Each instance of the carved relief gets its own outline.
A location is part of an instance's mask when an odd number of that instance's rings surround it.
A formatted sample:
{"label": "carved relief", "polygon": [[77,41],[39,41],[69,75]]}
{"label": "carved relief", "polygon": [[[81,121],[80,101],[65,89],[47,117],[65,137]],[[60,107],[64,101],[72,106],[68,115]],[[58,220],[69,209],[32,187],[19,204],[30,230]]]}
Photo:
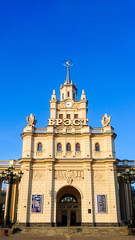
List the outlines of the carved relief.
{"label": "carved relief", "polygon": [[96,171],[98,172],[94,172],[94,180],[99,180],[97,181],[101,180],[104,180],[105,178],[105,172],[103,171]]}
{"label": "carved relief", "polygon": [[80,170],[73,170],[75,171],[71,170],[56,170],[55,173],[55,179],[62,180],[67,180],[67,183],[70,184],[74,181],[72,180],[77,180],[84,179],[84,171]]}
{"label": "carved relief", "polygon": [[34,171],[33,174],[33,180],[36,181],[41,181],[45,179],[45,172],[41,171]]}
{"label": "carved relief", "polygon": [[73,180],[71,177],[68,177],[67,179],[67,183],[70,184],[72,184]]}

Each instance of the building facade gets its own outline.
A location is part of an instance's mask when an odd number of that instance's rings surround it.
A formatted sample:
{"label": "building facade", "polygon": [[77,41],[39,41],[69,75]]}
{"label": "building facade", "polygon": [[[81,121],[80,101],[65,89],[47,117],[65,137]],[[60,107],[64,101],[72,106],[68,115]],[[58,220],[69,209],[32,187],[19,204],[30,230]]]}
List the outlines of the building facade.
{"label": "building facade", "polygon": [[77,86],[70,79],[69,66],[67,61],[67,78],[64,84],[60,88],[60,102],[57,98],[54,89],[50,102],[50,115],[47,128],[41,128],[35,127],[35,118],[32,114],[27,118],[28,122],[22,133],[23,145],[22,158],[18,160],[24,174],[19,187],[19,194],[18,207],[17,222],[21,224],[40,224],[52,226],[71,226],[84,225],[88,226],[99,225],[118,225],[120,221],[120,214],[117,175],[117,160],[115,154],[115,141],[116,135],[113,128],[110,124],[110,118],[106,113],[103,117],[102,122],[103,127],[99,128],[93,128],[88,125],[87,112],[87,108],[88,102],[83,89],[79,101],[77,101]]}

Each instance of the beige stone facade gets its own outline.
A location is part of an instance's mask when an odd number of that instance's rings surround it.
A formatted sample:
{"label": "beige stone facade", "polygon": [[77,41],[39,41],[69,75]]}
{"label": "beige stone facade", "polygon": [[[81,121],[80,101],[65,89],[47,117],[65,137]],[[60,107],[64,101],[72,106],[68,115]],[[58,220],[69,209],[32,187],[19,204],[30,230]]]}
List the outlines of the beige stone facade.
{"label": "beige stone facade", "polygon": [[[24,173],[19,188],[18,215],[16,220],[20,223],[28,224],[61,225],[117,225],[120,221],[120,215],[117,178],[116,173],[117,160],[116,160],[114,143],[116,135],[113,128],[107,123],[101,128],[92,128],[88,125],[87,112],[87,103],[86,96],[83,89],[79,102],[77,99],[77,87],[71,82],[65,82],[60,89],[60,101],[57,100],[54,90],[50,102],[50,117],[47,128],[39,128],[30,123],[24,129],[22,134],[23,144],[22,158],[18,160]],[[40,202],[42,209],[35,208],[33,213],[32,197],[35,195],[42,196],[42,202]]]}

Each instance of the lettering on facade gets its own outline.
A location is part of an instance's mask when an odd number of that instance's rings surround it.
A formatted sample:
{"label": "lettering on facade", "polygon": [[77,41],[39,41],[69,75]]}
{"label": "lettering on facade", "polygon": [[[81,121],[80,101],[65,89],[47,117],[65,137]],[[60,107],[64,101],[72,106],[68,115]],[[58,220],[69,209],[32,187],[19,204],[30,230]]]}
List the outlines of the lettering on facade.
{"label": "lettering on facade", "polygon": [[45,179],[45,172],[41,171],[33,171],[33,180],[36,181],[41,181]]}
{"label": "lettering on facade", "polygon": [[56,170],[55,173],[55,179],[62,180],[67,180],[67,183],[70,184],[74,181],[72,180],[77,180],[84,179],[84,171],[80,170],[73,170],[75,171],[71,170]]}
{"label": "lettering on facade", "polygon": [[72,120],[67,118],[63,119],[48,119],[49,123],[47,124],[50,126],[58,126],[62,125],[69,126],[71,125],[74,126],[72,125],[77,126],[87,126],[88,119],[87,118],[85,119],[77,119],[77,118]]}

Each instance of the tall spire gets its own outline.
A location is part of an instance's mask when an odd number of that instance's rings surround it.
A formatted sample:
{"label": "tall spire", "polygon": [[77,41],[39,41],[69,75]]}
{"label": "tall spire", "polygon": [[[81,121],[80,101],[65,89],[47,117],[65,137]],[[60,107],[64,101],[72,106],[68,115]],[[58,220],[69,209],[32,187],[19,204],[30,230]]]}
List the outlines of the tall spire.
{"label": "tall spire", "polygon": [[70,76],[69,66],[70,68],[73,64],[72,60],[64,60],[63,64],[66,68],[67,66],[67,74],[66,83],[71,83]]}
{"label": "tall spire", "polygon": [[66,82],[68,83],[72,82],[70,80],[70,76],[69,67],[67,67],[67,75]]}

